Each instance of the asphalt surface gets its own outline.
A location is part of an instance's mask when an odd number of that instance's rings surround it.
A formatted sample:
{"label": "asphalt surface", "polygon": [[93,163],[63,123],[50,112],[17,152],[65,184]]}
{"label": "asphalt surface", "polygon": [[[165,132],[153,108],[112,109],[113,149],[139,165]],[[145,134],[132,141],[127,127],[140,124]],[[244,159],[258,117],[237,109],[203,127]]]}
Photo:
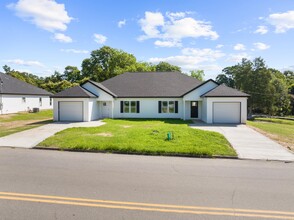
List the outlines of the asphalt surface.
{"label": "asphalt surface", "polygon": [[0,148],[0,220],[23,219],[122,219],[294,219],[294,163],[288,163],[269,161],[238,160],[210,159],[121,155],[52,151],[28,149],[22,149]]}

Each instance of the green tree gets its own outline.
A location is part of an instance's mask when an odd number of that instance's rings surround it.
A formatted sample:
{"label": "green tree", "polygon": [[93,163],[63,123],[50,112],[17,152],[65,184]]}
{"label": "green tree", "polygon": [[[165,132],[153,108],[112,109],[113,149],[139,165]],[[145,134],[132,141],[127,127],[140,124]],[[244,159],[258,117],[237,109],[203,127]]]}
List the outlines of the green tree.
{"label": "green tree", "polygon": [[40,87],[50,92],[54,93],[54,94],[62,91],[68,88],[70,88],[74,86],[78,85],[78,83],[72,83],[66,80],[64,80],[57,82],[53,82],[51,81],[41,84]]}
{"label": "green tree", "polygon": [[156,68],[155,66],[157,72],[170,72],[168,71],[177,72],[181,72],[181,68],[177,66],[169,64],[170,63],[165,62],[161,61],[163,62],[159,62],[156,66]]}
{"label": "green tree", "polygon": [[69,66],[65,67],[64,73],[62,77],[63,79],[68,81],[72,83],[80,81],[83,78],[81,72],[77,67],[73,66]]}
{"label": "green tree", "polygon": [[264,60],[259,57],[251,61],[247,59],[242,59],[242,61],[236,65],[224,68],[221,74],[217,76],[216,80],[220,83],[224,83],[229,86],[238,89],[247,93],[251,95],[248,100],[248,104],[251,112],[259,112],[273,115],[276,114],[287,114],[289,111],[289,97],[287,93],[287,88],[286,79],[280,71],[273,69],[267,67]]}
{"label": "green tree", "polygon": [[204,75],[205,77],[204,70],[191,70],[190,73],[191,77],[195,78],[201,81],[204,81]]}
{"label": "green tree", "polygon": [[104,46],[99,49],[91,52],[91,57],[83,60],[82,65],[82,77],[88,77],[92,80],[100,82],[118,75],[128,71],[132,72],[136,71],[136,66],[137,62],[135,56],[131,54],[124,52],[125,51],[115,49],[107,46]]}

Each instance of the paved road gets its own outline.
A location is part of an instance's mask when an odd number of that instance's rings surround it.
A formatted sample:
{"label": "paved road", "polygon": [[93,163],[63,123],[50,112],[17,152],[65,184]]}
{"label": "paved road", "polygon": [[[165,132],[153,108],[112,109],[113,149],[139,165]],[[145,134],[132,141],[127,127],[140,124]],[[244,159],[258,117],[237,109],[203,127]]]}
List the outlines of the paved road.
{"label": "paved road", "polygon": [[237,153],[239,158],[244,159],[272,160],[285,161],[294,161],[294,154],[279,144],[269,138],[247,126],[242,124],[234,125],[230,125],[212,124],[208,124],[199,122],[190,126],[193,128],[218,132],[224,135],[225,137],[235,149]]}
{"label": "paved road", "polygon": [[55,134],[56,133],[68,128],[77,127],[94,127],[104,125],[102,124],[106,124],[100,120],[96,121],[84,122],[56,122],[45,125],[35,128],[16,133],[6,136],[0,138],[0,147],[9,147],[28,148],[32,148],[47,138]]}
{"label": "paved road", "polygon": [[29,149],[20,149],[0,148],[0,219],[31,219],[131,219],[262,219],[294,219],[294,164],[290,163],[258,161],[160,157],[102,154],[49,151]]}

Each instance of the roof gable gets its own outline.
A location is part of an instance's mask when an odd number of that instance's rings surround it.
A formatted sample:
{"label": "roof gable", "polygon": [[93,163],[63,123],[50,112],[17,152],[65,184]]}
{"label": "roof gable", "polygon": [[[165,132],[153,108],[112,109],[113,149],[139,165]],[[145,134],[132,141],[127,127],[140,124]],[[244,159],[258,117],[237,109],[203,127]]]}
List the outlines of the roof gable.
{"label": "roof gable", "polygon": [[4,94],[27,95],[35,95],[48,96],[52,95],[52,93],[37,87],[25,82],[6,74],[0,72],[0,81],[2,81],[3,82],[2,87],[0,84],[0,94]]}
{"label": "roof gable", "polygon": [[97,96],[84,88],[83,88],[80,86],[76,86],[69,88],[62,91],[52,96],[52,97],[57,98],[95,98],[99,97]]}
{"label": "roof gable", "polygon": [[203,82],[195,87],[188,91],[184,94],[182,95],[184,96],[188,94],[201,87],[204,86],[204,85],[210,83],[208,82],[212,82],[216,84],[217,87],[218,85],[220,84],[215,81],[211,79],[208,80],[207,80]]}
{"label": "roof gable", "polygon": [[128,72],[99,83],[118,97],[135,97],[139,98],[158,97],[180,97],[188,91],[192,89],[196,86],[201,84],[201,81],[181,73],[177,72]]}
{"label": "roof gable", "polygon": [[100,89],[113,97],[117,97],[117,95],[115,94],[107,88],[100,83],[95,82],[90,80],[89,80],[85,82],[81,85],[84,89],[84,86],[82,85],[86,85],[84,84],[89,83]]}
{"label": "roof gable", "polygon": [[251,96],[247,94],[238,90],[227,86],[223,84],[220,85],[205,93],[200,96],[203,97],[248,97]]}

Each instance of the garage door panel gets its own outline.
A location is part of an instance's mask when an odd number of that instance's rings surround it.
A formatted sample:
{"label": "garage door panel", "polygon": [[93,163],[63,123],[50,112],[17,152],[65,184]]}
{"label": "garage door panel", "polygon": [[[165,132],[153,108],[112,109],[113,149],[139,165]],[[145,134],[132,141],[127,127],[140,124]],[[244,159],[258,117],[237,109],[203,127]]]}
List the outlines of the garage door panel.
{"label": "garage door panel", "polygon": [[59,121],[83,121],[83,102],[77,102],[79,101],[74,102],[66,101],[61,101],[63,102],[59,102]]}
{"label": "garage door panel", "polygon": [[241,103],[239,102],[214,102],[213,105],[213,123],[240,123],[241,119],[240,121],[241,114],[240,112],[241,110]]}

